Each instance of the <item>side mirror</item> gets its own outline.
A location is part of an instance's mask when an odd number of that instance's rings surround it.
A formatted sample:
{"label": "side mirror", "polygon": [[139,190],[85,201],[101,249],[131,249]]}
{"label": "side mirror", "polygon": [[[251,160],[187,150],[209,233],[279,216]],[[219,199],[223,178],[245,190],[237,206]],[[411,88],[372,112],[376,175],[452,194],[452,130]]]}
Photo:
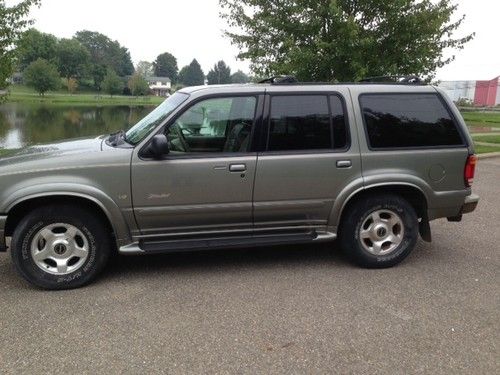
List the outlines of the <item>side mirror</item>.
{"label": "side mirror", "polygon": [[152,139],[150,144],[148,148],[149,153],[156,159],[160,159],[165,155],[169,153],[169,149],[168,140],[165,134],[156,134]]}

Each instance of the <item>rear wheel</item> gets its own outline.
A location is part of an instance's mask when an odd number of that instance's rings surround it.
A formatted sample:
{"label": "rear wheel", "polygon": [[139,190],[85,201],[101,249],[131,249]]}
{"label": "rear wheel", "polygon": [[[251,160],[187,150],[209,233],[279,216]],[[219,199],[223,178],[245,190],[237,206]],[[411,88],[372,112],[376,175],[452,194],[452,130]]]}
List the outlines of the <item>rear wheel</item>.
{"label": "rear wheel", "polygon": [[340,236],[340,241],[342,249],[354,262],[363,267],[374,268],[390,267],[402,261],[414,249],[418,236],[418,218],[414,208],[404,199],[395,195],[379,195],[359,200],[352,205],[346,214],[341,225]]}
{"label": "rear wheel", "polygon": [[39,287],[47,289],[67,289],[79,287],[93,280],[105,265],[109,256],[111,244],[109,227],[96,215],[88,210],[67,205],[56,205],[37,208],[22,219],[13,234],[11,244],[11,256],[18,271],[29,282]]}

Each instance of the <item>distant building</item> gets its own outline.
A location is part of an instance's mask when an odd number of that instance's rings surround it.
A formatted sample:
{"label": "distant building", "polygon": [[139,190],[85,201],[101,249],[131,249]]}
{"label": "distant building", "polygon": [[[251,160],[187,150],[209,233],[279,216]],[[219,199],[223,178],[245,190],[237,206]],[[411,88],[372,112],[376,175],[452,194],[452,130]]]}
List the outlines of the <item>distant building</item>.
{"label": "distant building", "polygon": [[171,81],[169,78],[165,77],[156,77],[152,76],[154,77],[147,77],[146,80],[151,90],[155,96],[160,96],[164,97],[169,96],[169,95],[171,91]]}
{"label": "distant building", "polygon": [[485,81],[480,80],[458,81],[443,81],[437,86],[444,90],[451,99],[456,102],[457,101],[465,99],[475,106],[495,106],[500,104],[500,90],[498,89],[500,76],[491,80]]}

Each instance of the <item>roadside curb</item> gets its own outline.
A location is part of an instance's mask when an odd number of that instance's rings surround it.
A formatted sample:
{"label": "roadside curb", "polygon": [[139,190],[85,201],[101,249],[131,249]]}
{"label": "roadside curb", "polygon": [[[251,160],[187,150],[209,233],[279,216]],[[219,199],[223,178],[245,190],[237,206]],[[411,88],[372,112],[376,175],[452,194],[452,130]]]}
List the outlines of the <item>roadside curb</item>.
{"label": "roadside curb", "polygon": [[481,159],[485,159],[497,157],[500,157],[500,152],[494,152],[490,153],[478,154],[478,158]]}

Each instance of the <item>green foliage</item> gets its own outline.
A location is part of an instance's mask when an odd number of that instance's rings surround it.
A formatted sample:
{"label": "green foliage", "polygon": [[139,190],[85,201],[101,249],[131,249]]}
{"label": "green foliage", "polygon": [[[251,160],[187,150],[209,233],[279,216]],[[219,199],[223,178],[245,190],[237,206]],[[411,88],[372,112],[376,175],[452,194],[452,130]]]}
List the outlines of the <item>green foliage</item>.
{"label": "green foliage", "polygon": [[27,85],[34,88],[39,94],[44,95],[46,91],[56,90],[60,87],[61,81],[59,74],[55,65],[43,59],[38,59],[33,62],[25,69],[24,74],[24,79]]}
{"label": "green foliage", "polygon": [[150,91],[149,86],[146,80],[140,74],[136,73],[129,79],[128,86],[133,96],[141,96],[148,95]]}
{"label": "green foliage", "polygon": [[238,70],[238,71],[231,75],[231,83],[246,83],[250,82],[250,77],[240,70]]}
{"label": "green foliage", "polygon": [[86,74],[90,57],[88,50],[76,39],[61,39],[57,48],[57,59],[58,69],[64,78],[81,78]]}
{"label": "green foliage", "polygon": [[31,7],[40,4],[40,0],[24,0],[19,2],[15,5],[10,7],[5,4],[5,0],[0,0],[0,89],[5,88],[7,84],[7,79],[10,78],[14,71],[15,54],[16,52],[14,48],[17,44],[22,33],[33,21],[26,19],[27,16]]}
{"label": "green foliage", "polygon": [[96,90],[100,90],[102,86],[103,81],[106,75],[108,70],[106,66],[102,64],[91,64],[91,71],[92,79],[94,83],[94,87]]}
{"label": "green foliage", "polygon": [[146,61],[141,61],[137,64],[136,68],[136,72],[141,75],[145,78],[150,77],[154,74],[153,63]]}
{"label": "green foliage", "polygon": [[55,59],[58,41],[56,37],[50,34],[43,33],[35,29],[30,29],[23,33],[19,41],[17,48],[18,64],[19,70],[23,70],[32,62],[40,58],[55,63]]}
{"label": "green foliage", "polygon": [[209,85],[216,84],[227,84],[231,83],[231,71],[230,67],[226,65],[224,61],[220,60],[222,61],[217,62],[207,75],[207,80]]}
{"label": "green foliage", "polygon": [[179,74],[179,82],[186,86],[190,86],[203,85],[205,77],[200,65],[195,58],[189,65],[182,68]]}
{"label": "green foliage", "polygon": [[105,35],[97,32],[84,30],[76,33],[75,37],[88,51],[90,55],[89,59],[91,74],[94,81],[94,86],[98,91],[100,88],[108,68],[111,69],[120,76],[124,76],[131,75],[134,71],[134,69],[128,49],[120,45],[118,41],[114,41]]}
{"label": "green foliage", "polygon": [[166,52],[157,56],[156,60],[153,64],[154,70],[154,75],[161,77],[167,77],[171,79],[172,83],[177,82],[178,75],[178,71],[177,60],[172,54]]}
{"label": "green foliage", "polygon": [[460,49],[472,38],[473,34],[456,38],[452,36],[464,19],[451,20],[457,8],[450,0],[285,0],[278,1],[258,0],[220,0],[222,17],[228,20],[230,29],[225,33],[241,50],[239,57],[251,61],[253,70],[257,75],[268,76],[279,74],[292,74],[302,81],[349,81],[371,76],[417,74],[428,79],[433,78],[436,69],[445,65],[455,58],[443,58],[443,49]]}
{"label": "green foliage", "polygon": [[108,69],[107,73],[103,80],[102,87],[104,91],[112,96],[118,94],[122,93],[124,86],[124,84],[122,80],[112,69]]}

